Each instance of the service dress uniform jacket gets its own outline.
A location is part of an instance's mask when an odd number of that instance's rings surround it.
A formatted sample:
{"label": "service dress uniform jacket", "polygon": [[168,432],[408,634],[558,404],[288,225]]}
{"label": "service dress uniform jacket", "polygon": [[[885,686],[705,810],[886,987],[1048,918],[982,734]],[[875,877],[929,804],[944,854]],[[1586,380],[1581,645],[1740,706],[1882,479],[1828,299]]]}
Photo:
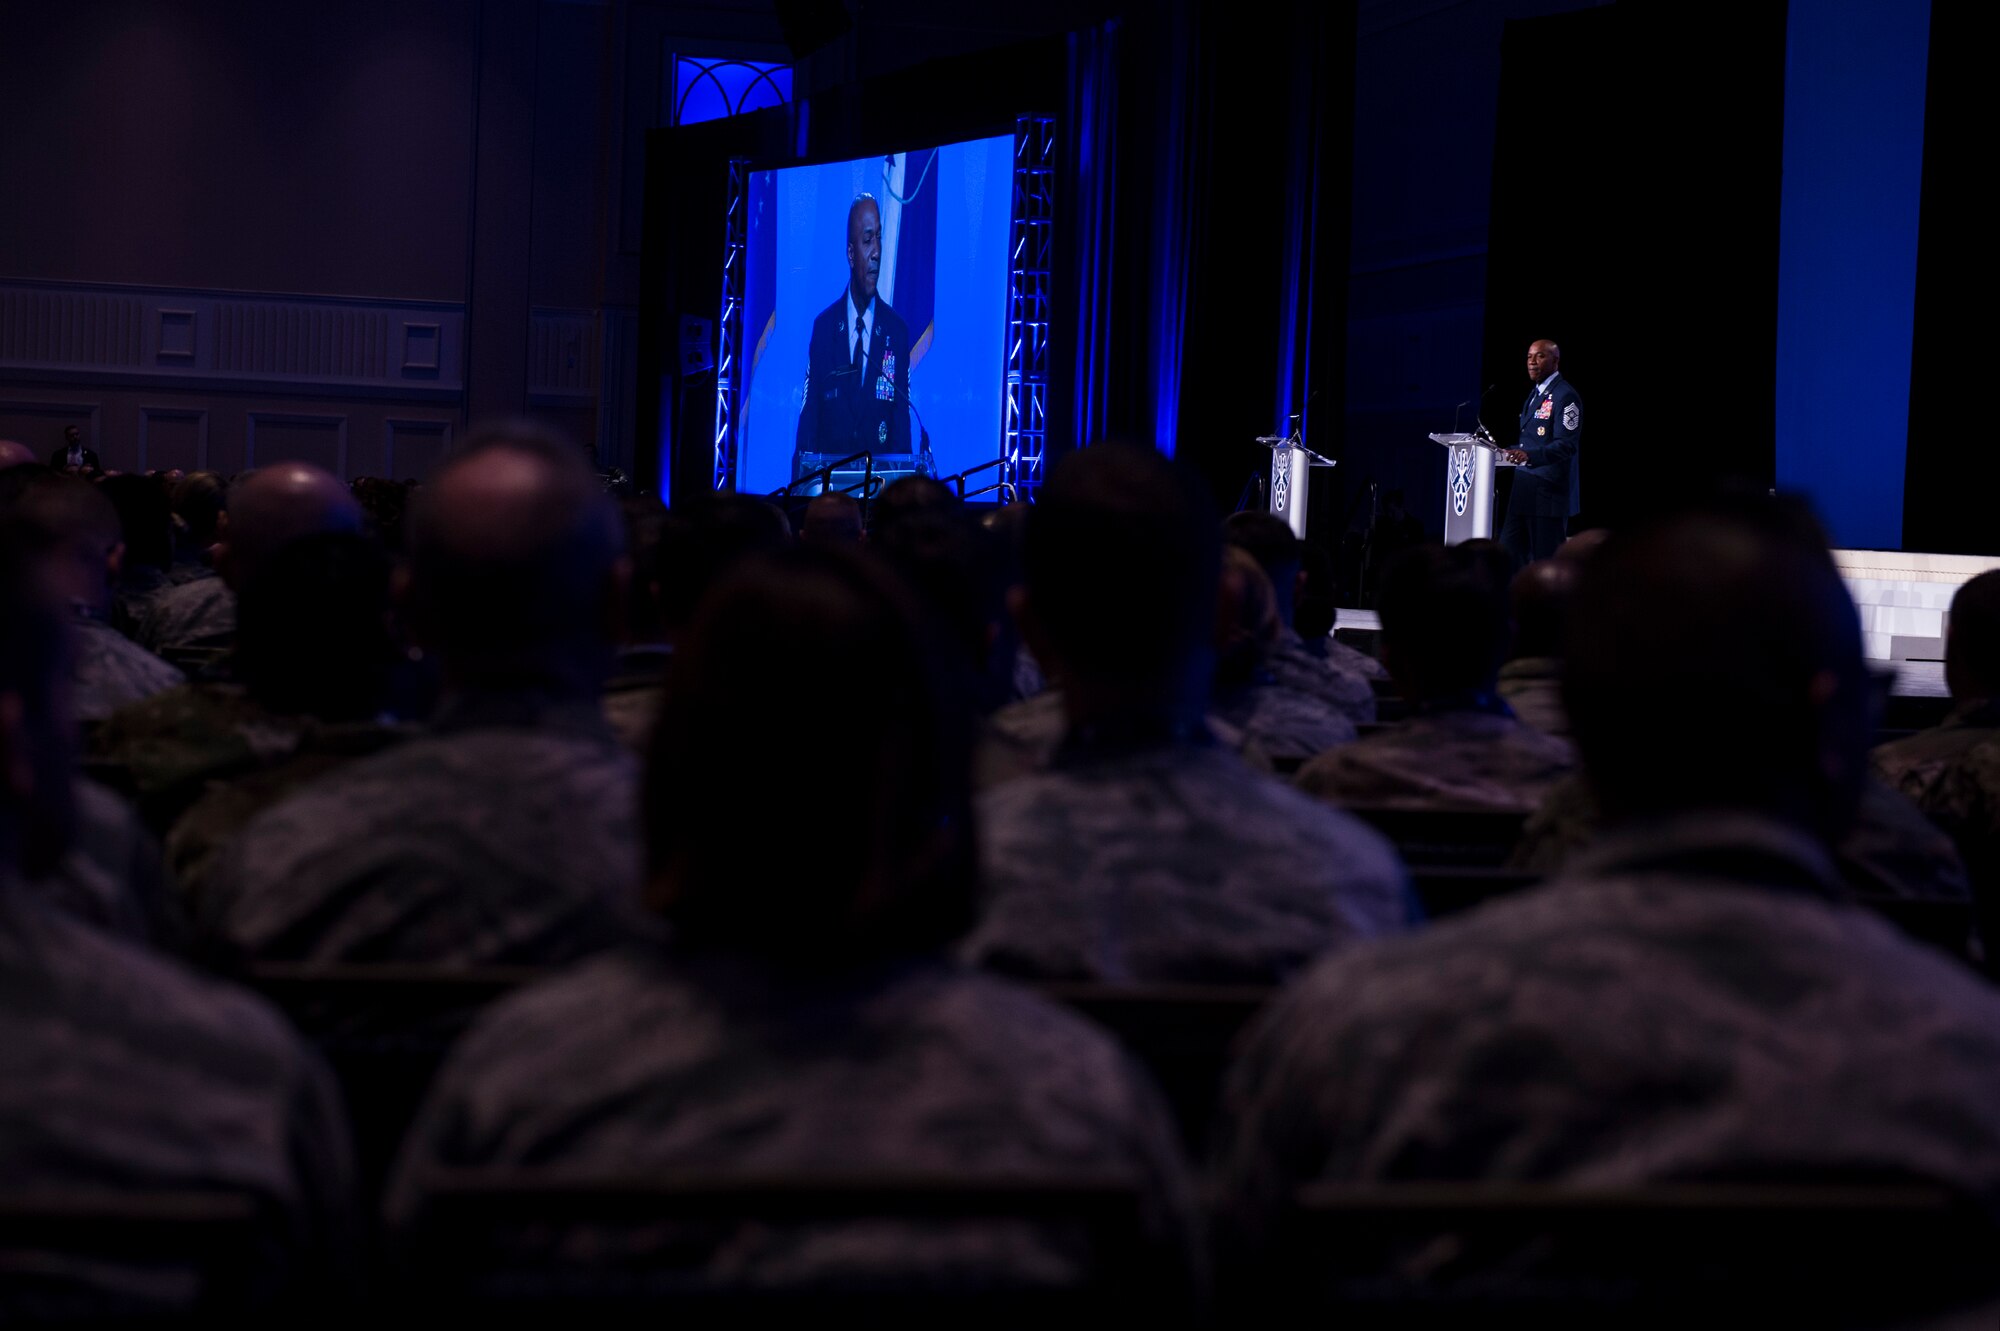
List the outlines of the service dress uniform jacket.
{"label": "service dress uniform jacket", "polygon": [[848,319],[849,293],[845,291],[815,319],[810,337],[805,399],[796,430],[793,477],[864,450],[878,455],[911,453],[910,404],[911,341],[905,321],[878,295],[863,314],[868,340],[864,366],[855,366]]}

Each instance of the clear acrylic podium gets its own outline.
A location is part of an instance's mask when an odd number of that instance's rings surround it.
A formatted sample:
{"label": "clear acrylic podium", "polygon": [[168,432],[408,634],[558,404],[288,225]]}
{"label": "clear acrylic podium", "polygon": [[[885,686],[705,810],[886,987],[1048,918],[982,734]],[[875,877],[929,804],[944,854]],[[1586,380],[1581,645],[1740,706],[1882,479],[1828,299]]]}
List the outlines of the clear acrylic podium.
{"label": "clear acrylic podium", "polygon": [[1305,448],[1296,429],[1291,437],[1261,436],[1256,442],[1271,449],[1271,469],[1268,496],[1269,511],[1287,523],[1297,537],[1303,539],[1306,533],[1311,468],[1316,466],[1331,467],[1338,464],[1333,460],[1325,458]]}
{"label": "clear acrylic podium", "polygon": [[1484,433],[1433,433],[1427,437],[1447,450],[1444,535],[1444,544],[1453,545],[1468,540],[1494,536],[1495,468],[1515,466],[1498,455],[1505,449]]}

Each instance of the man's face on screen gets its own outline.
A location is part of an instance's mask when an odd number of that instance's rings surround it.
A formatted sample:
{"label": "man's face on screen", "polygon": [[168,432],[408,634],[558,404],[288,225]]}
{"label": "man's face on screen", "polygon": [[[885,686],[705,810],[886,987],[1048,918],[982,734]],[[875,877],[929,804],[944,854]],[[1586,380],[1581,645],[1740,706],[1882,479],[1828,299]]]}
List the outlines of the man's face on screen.
{"label": "man's face on screen", "polygon": [[879,271],[881,252],[879,211],[872,202],[864,202],[850,211],[847,256],[851,274],[851,283],[857,306],[874,299]]}

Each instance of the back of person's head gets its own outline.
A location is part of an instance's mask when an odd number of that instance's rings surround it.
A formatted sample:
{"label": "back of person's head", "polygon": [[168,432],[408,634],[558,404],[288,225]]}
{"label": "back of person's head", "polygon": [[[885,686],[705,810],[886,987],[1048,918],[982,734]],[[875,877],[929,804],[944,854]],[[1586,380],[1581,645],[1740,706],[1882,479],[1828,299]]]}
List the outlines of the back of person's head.
{"label": "back of person's head", "polygon": [[1499,542],[1491,538],[1472,538],[1452,547],[1485,577],[1502,595],[1506,595],[1516,572],[1512,554]]}
{"label": "back of person's head", "polygon": [[0,519],[0,872],[40,877],[54,867],[68,847],[73,829],[72,775],[74,720],[69,696],[67,639],[63,611],[37,566],[41,557],[25,546],[13,522]]}
{"label": "back of person's head", "polygon": [[407,507],[411,486],[405,482],[371,476],[354,479],[350,488],[365,517],[367,526],[391,552],[400,552],[404,547]]}
{"label": "back of person's head", "polygon": [[17,466],[36,463],[40,461],[34,451],[18,441],[7,439],[0,439],[0,470],[6,470]]}
{"label": "back of person's head", "polygon": [[1572,607],[1563,692],[1576,743],[1607,818],[1624,819],[1702,808],[1739,808],[1781,816],[1832,836],[1847,824],[1860,790],[1875,701],[1864,665],[1858,616],[1816,525],[1802,505],[1757,494],[1706,500],[1612,537],[1587,565]]}
{"label": "back of person's head", "polygon": [[1107,686],[1177,683],[1204,694],[1212,666],[1211,645],[1220,563],[1220,537],[1212,502],[1193,476],[1152,449],[1109,442],[1076,452],[1055,465],[1029,515],[1023,553],[1026,618],[1037,655],[1052,653],[1058,681],[1093,680]]}
{"label": "back of person's head", "polygon": [[111,504],[118,516],[125,552],[125,568],[163,569],[173,561],[173,516],[168,488],[159,478],[130,474],[110,476],[99,484],[98,490]]}
{"label": "back of person's head", "polygon": [[[935,634],[951,660],[961,663],[980,710],[989,710],[1003,703],[1012,684],[1013,648],[1006,631],[1007,562],[1002,540],[982,526],[964,507],[956,504],[911,514],[877,534],[868,547],[914,594],[925,630]],[[993,650],[1004,641],[1008,644],[1004,658]]]}
{"label": "back of person's head", "polygon": [[2000,568],[1979,575],[1960,587],[1952,600],[1946,647],[1946,678],[1953,698],[1961,701],[2000,699]]}
{"label": "back of person's head", "polygon": [[1513,656],[1521,658],[1559,658],[1564,650],[1569,608],[1582,568],[1581,561],[1546,559],[1527,564],[1513,579],[1510,595],[1514,627]]}
{"label": "back of person's head", "polygon": [[450,682],[460,687],[549,689],[560,692],[592,692],[601,684],[624,609],[624,535],[619,514],[577,447],[551,430],[534,422],[514,421],[478,428],[418,493],[409,527],[411,627],[421,642],[439,655]]}
{"label": "back of person's head", "polygon": [[205,550],[217,541],[222,516],[227,510],[228,486],[223,476],[215,471],[202,470],[188,473],[175,483],[171,496],[173,514],[179,520],[186,544],[195,551]]}
{"label": "back of person's head", "polygon": [[91,481],[45,469],[20,468],[22,482],[0,504],[0,515],[14,530],[14,540],[25,550],[44,561],[42,572],[66,598],[100,609],[116,567],[122,540],[117,512]]}
{"label": "back of person's head", "polygon": [[1245,548],[1232,544],[1224,546],[1218,592],[1217,639],[1217,685],[1224,688],[1248,683],[1256,674],[1281,630],[1273,584],[1258,560]]}
{"label": "back of person's head", "polygon": [[319,533],[361,531],[363,512],[347,486],[331,473],[309,463],[286,460],[244,474],[230,487],[227,512],[222,520],[215,558],[216,569],[232,588],[240,591],[262,562],[294,540]]}
{"label": "back of person's head", "polygon": [[331,533],[304,537],[285,546],[260,565],[239,595],[235,669],[252,697],[270,710],[335,722],[370,719],[383,711],[399,649],[390,610],[391,559],[376,539],[356,533]]}
{"label": "back of person's head", "polygon": [[1491,691],[1507,649],[1509,620],[1504,579],[1498,578],[1490,556],[1477,547],[1426,544],[1404,551],[1385,570],[1378,604],[1383,636],[1383,660],[1399,690],[1414,701],[1438,701]]}
{"label": "back of person's head", "polygon": [[1304,544],[1285,521],[1266,511],[1246,510],[1229,515],[1223,522],[1223,538],[1226,544],[1242,549],[1254,558],[1270,581],[1280,619],[1289,626],[1294,620],[1297,587],[1300,579]]}
{"label": "back of person's head", "polygon": [[784,549],[791,541],[790,527],[782,512],[769,503],[747,495],[732,493],[706,493],[674,505],[662,526],[658,566],[659,612],[667,636],[677,638],[691,621],[708,592],[744,560]]}
{"label": "back of person's head", "polygon": [[808,504],[799,531],[799,539],[804,543],[827,547],[850,547],[860,545],[864,535],[862,511],[859,502],[851,495],[836,493],[824,493],[814,497]]}
{"label": "back of person's head", "polygon": [[950,487],[930,476],[910,475],[891,483],[874,500],[869,518],[870,535],[878,537],[908,517],[936,510],[957,510],[963,503]]}
{"label": "back of person's head", "polygon": [[660,601],[661,560],[667,511],[655,496],[634,496],[622,497],[617,503],[623,520],[632,573],[625,617],[625,640],[633,644],[653,644],[661,641],[665,633]]}
{"label": "back of person's head", "polygon": [[938,947],[965,931],[974,915],[975,875],[969,796],[970,717],[940,687],[949,674],[930,661],[911,603],[894,580],[856,554],[799,548],[743,564],[709,597],[673,660],[651,753],[645,798],[652,901],[686,941],[829,969]]}

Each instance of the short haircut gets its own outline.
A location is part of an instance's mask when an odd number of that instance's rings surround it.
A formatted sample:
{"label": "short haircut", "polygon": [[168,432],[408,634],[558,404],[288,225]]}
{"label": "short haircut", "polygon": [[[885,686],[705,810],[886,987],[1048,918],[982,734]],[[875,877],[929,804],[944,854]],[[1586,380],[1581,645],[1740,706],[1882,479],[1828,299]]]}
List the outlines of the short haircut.
{"label": "short haircut", "polygon": [[1231,543],[1223,548],[1218,616],[1218,685],[1229,686],[1248,684],[1266,658],[1279,629],[1278,608],[1271,580],[1252,553]]}
{"label": "short haircut", "polygon": [[271,710],[329,721],[363,721],[379,714],[387,700],[397,647],[389,628],[391,560],[378,540],[357,533],[328,533],[303,537],[280,548],[254,570],[239,594],[235,666],[252,698]]}
{"label": "short haircut", "polygon": [[[617,609],[608,604],[610,572],[624,550],[624,534],[619,514],[579,450],[559,433],[533,422],[513,421],[479,428],[418,494],[409,529],[412,602],[427,642],[496,683],[529,682],[586,662],[599,671],[608,657],[606,634],[616,621]],[[539,489],[504,525],[453,495],[457,476],[504,452],[530,460],[540,471]]]}
{"label": "short haircut", "polygon": [[123,539],[117,511],[94,484],[79,477],[44,470],[28,473],[6,507],[6,518],[18,527],[18,537],[37,551],[106,553]]}
{"label": "short haircut", "polygon": [[1955,688],[1966,686],[1985,699],[2000,698],[2000,568],[1978,575],[1959,588],[1951,603],[1947,656]]}
{"label": "short haircut", "polygon": [[175,484],[171,497],[173,511],[185,527],[189,541],[198,547],[207,547],[217,540],[220,517],[227,509],[228,486],[219,472],[203,470],[188,473]]}
{"label": "short haircut", "polygon": [[1071,669],[1109,680],[1158,681],[1174,675],[1211,643],[1220,564],[1220,538],[1213,503],[1196,478],[1152,449],[1109,442],[1076,452],[1055,465],[1028,517],[1023,556],[1025,582],[1035,617]]}
{"label": "short haircut", "polygon": [[936,635],[949,658],[963,665],[982,710],[1006,702],[1014,663],[1010,649],[1004,662],[992,659],[992,648],[1007,641],[1005,604],[1008,572],[1004,538],[986,529],[956,501],[952,507],[917,511],[876,532],[868,548],[915,595],[924,629]]}
{"label": "short haircut", "polygon": [[731,493],[706,493],[674,505],[660,528],[657,558],[660,618],[667,629],[677,630],[691,621],[706,595],[741,562],[756,555],[774,553],[791,543],[790,528],[783,514],[770,504],[750,496]]}
{"label": "short haircut", "polygon": [[1510,598],[1514,629],[1513,653],[1518,657],[1550,658],[1560,656],[1564,650],[1569,609],[1582,568],[1581,561],[1548,559],[1529,564],[1513,577]]}
{"label": "short haircut", "polygon": [[879,203],[871,193],[861,192],[851,202],[847,217],[847,235],[852,236],[855,218],[860,209],[865,206],[875,208],[879,219],[880,213]]}
{"label": "short haircut", "polygon": [[[719,587],[674,655],[650,757],[645,799],[652,901],[686,944],[777,956],[797,964],[835,969],[883,956],[934,950],[966,931],[975,915],[975,863],[969,792],[970,717],[943,695],[912,606],[896,583],[858,554],[797,547],[744,564]],[[866,742],[852,743],[845,722],[829,724],[829,708],[866,724]]]}
{"label": "short haircut", "polygon": [[1508,615],[1504,584],[1496,579],[1490,558],[1478,548],[1425,544],[1402,552],[1385,571],[1378,606],[1389,667],[1399,687],[1423,700],[1492,689],[1508,640]]}
{"label": "short haircut", "polygon": [[[1742,807],[1782,814],[1808,800],[1829,833],[1851,813],[1872,724],[1873,693],[1864,668],[1858,615],[1810,514],[1794,501],[1739,494],[1701,502],[1612,537],[1587,565],[1573,603],[1563,693],[1578,750],[1608,815],[1635,816],[1696,807]],[[1831,699],[1815,699],[1815,680],[1830,676],[1835,684]]]}
{"label": "short haircut", "polygon": [[1301,565],[1303,544],[1285,521],[1268,512],[1249,510],[1231,514],[1223,522],[1223,536],[1226,543],[1249,553],[1272,580],[1294,577]]}
{"label": "short haircut", "polygon": [[127,567],[165,568],[172,560],[173,516],[168,486],[158,477],[124,474],[106,478],[97,488],[116,510],[125,546]]}
{"label": "short haircut", "polygon": [[820,544],[858,544],[863,536],[863,522],[860,502],[846,493],[826,492],[812,498],[807,505],[799,530],[800,540]]}

